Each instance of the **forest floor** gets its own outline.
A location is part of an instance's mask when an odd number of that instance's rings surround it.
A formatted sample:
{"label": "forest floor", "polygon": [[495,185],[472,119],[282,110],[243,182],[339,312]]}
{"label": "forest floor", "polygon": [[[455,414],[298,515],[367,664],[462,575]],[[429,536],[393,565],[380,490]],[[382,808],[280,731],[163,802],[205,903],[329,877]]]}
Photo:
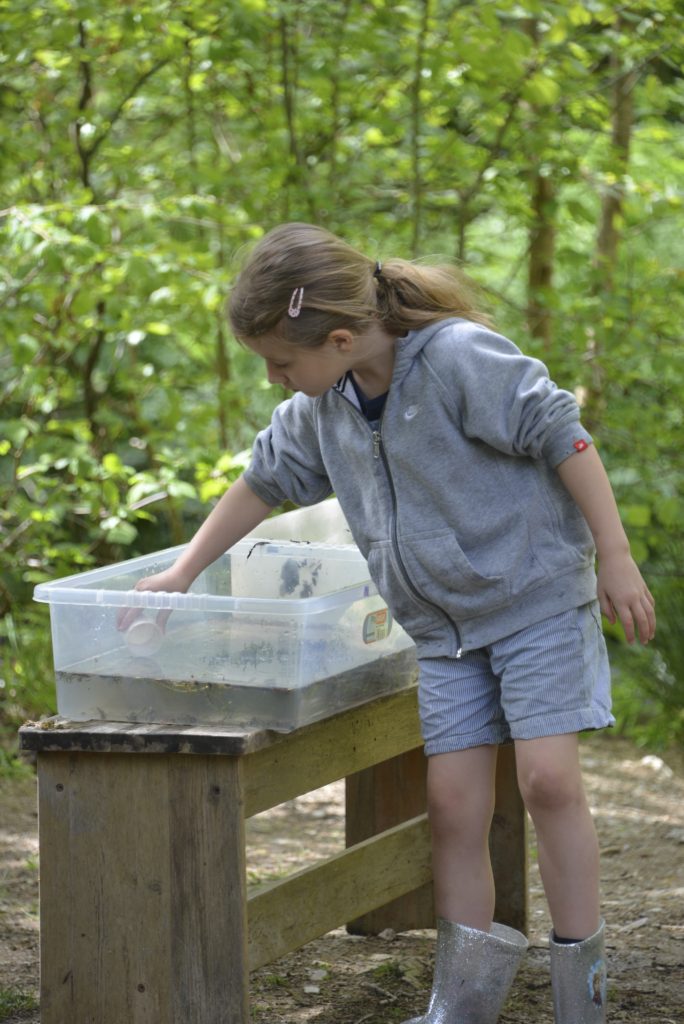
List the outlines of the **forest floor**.
{"label": "forest floor", "polygon": [[[603,853],[603,908],[607,922],[610,1024],[682,1024],[684,1003],[684,758],[648,756],[624,740],[603,734],[583,740],[582,755],[587,787]],[[360,938],[338,929],[251,975],[252,1021],[257,1024],[396,1024],[425,1010],[430,988],[435,932],[419,931]],[[27,778],[0,784],[0,1020],[10,1024],[38,1024],[38,894],[39,872],[35,780]],[[256,883],[281,876],[340,850],[344,843],[344,786],[338,782],[255,817],[248,822],[248,865],[250,882]],[[551,1024],[553,1018],[548,970],[548,917],[537,868],[534,834],[530,829],[530,949],[500,1019],[503,1024]]]}

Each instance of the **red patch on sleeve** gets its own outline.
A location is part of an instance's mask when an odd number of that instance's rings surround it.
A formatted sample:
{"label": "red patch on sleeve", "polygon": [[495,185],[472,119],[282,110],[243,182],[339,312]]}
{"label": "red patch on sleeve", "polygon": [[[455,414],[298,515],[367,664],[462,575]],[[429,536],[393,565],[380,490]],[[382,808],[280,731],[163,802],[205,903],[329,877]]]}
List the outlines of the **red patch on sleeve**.
{"label": "red patch on sleeve", "polygon": [[576,451],[581,452],[588,448],[588,443],[585,439],[581,439],[574,442],[573,445]]}

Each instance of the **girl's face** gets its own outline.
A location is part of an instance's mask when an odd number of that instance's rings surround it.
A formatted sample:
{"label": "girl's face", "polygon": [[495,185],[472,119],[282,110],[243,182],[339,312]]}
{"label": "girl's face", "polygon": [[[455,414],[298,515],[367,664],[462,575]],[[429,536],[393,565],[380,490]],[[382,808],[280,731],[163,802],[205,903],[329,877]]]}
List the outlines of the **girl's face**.
{"label": "girl's face", "polygon": [[315,348],[293,345],[265,335],[252,339],[245,339],[245,345],[266,361],[267,376],[270,383],[277,383],[293,391],[300,391],[310,397],[319,396],[332,387],[353,365],[350,349],[333,334],[321,345]]}

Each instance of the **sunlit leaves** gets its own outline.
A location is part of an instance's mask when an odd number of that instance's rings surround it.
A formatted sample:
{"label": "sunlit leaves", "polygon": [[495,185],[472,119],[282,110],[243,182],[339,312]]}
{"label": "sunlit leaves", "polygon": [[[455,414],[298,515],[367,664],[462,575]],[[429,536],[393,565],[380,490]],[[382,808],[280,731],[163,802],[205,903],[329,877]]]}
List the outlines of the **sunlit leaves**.
{"label": "sunlit leaves", "polygon": [[[184,539],[189,526],[241,471],[251,440],[283,393],[265,383],[258,361],[228,338],[222,308],[244,247],[281,219],[318,220],[374,255],[410,254],[416,236],[420,256],[461,254],[482,284],[503,329],[529,348],[525,295],[533,211],[531,183],[537,173],[553,183],[554,275],[542,298],[554,321],[553,344],[540,354],[565,384],[584,389],[596,368],[605,373],[605,403],[599,438],[638,557],[667,575],[682,522],[682,197],[684,170],[681,6],[674,0],[618,6],[608,0],[498,0],[494,3],[357,0],[183,0],[140,0],[134,4],[80,0],[7,1],[0,9],[3,38],[0,143],[3,147],[0,288],[0,542],[13,561],[0,567],[0,609],[27,601],[34,580]],[[638,70],[629,166],[618,166],[610,137],[615,60]],[[602,291],[595,256],[601,198],[616,187],[622,189],[621,244],[613,292]],[[425,28],[420,68],[416,42]]]}

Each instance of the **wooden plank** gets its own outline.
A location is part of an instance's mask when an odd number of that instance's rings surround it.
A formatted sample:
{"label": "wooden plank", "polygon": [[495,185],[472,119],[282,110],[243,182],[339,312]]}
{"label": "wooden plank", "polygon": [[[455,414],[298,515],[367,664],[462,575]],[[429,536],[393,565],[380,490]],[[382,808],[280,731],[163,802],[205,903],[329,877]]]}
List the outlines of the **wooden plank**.
{"label": "wooden plank", "polygon": [[170,948],[173,979],[172,1021],[176,1024],[248,1024],[248,990],[245,843],[240,760],[228,758],[174,758],[170,761],[169,782],[169,820],[172,902],[170,918]]}
{"label": "wooden plank", "polygon": [[249,749],[255,749],[279,739],[279,735],[268,730],[229,730],[216,726],[155,725],[99,721],[77,722],[56,716],[37,723],[26,723],[19,731],[21,749],[26,750],[52,752],[65,751],[107,753],[186,754],[239,756]]}
{"label": "wooden plank", "polygon": [[355,917],[390,901],[419,884],[427,882],[431,876],[429,831],[426,816],[422,815],[344,851],[320,864],[297,873],[285,880],[264,886],[250,897],[248,903],[249,937],[249,965],[254,969],[277,958]]}
{"label": "wooden plank", "polygon": [[[497,763],[495,810],[490,835],[490,849],[496,888],[495,920],[526,932],[528,925],[528,895],[527,816],[517,783],[514,748],[512,744],[499,748]],[[408,814],[415,814],[423,808],[424,781],[421,777],[421,766],[413,766],[406,778],[402,777],[401,758],[376,766],[347,780],[347,842],[352,843],[401,820],[404,805]],[[375,934],[389,926],[398,931],[414,927],[432,927],[432,895],[430,886],[404,897],[389,907],[379,909],[349,924],[349,931],[358,934]],[[406,757],[422,755],[418,751]]]}
{"label": "wooden plank", "polygon": [[[38,722],[27,722],[19,731],[21,747],[26,750],[60,751],[67,750],[88,752],[214,754],[235,757],[258,750],[278,742],[286,735],[263,727],[245,728],[223,725],[194,725],[97,721],[73,721],[58,715]],[[350,693],[363,694],[375,692],[382,694],[375,700],[360,705],[366,707],[396,695],[397,690],[387,693],[388,686],[413,685],[418,675],[414,651],[410,648],[358,667],[338,677],[320,682],[322,699],[327,683],[337,688],[338,700]],[[350,710],[333,710],[327,715],[332,721]],[[304,731],[310,726],[302,726],[292,732]]]}
{"label": "wooden plank", "polygon": [[41,835],[41,1011],[43,1024],[62,1024],[66,1021],[96,1021],[100,1024],[152,1024],[160,1020],[173,1020],[169,1012],[170,973],[159,954],[160,938],[169,932],[169,887],[168,858],[161,856],[168,841],[168,826],[158,812],[166,797],[166,766],[157,759],[148,762],[145,774],[134,772],[134,759],[73,755],[41,755],[39,759]]}
{"label": "wooden plank", "polygon": [[[350,846],[426,811],[426,790],[427,760],[421,747],[354,774],[346,779],[346,845]],[[348,923],[348,930],[353,934],[377,934],[387,928],[402,931],[417,928],[431,928],[435,926],[433,890],[430,881],[386,905]]]}
{"label": "wooden plank", "polygon": [[62,1021],[76,1019],[71,1012],[75,997],[75,984],[81,980],[74,977],[74,952],[72,948],[72,906],[70,895],[74,887],[74,870],[77,866],[70,856],[70,842],[69,809],[71,790],[68,784],[70,776],[70,755],[64,753],[47,755],[39,754],[37,759],[39,814],[39,847],[41,856],[40,877],[40,950],[41,1018],[44,1024],[58,1024]]}
{"label": "wooden plank", "polygon": [[41,1008],[43,1024],[93,1021],[104,1024],[242,1024],[247,1022],[246,928],[243,823],[238,763],[230,759],[150,757],[142,759],[110,754],[41,754],[39,758],[41,833]]}
{"label": "wooden plank", "polygon": [[299,795],[337,780],[381,761],[422,745],[417,708],[417,690],[412,687],[308,726],[281,738],[271,746],[247,755],[244,759],[245,775],[245,814],[250,816]]}
{"label": "wooden plank", "polygon": [[516,770],[514,744],[506,744],[499,747],[497,760],[495,809],[490,836],[490,851],[496,887],[495,920],[527,933],[529,922],[528,891],[528,822],[526,810],[518,788]]}

